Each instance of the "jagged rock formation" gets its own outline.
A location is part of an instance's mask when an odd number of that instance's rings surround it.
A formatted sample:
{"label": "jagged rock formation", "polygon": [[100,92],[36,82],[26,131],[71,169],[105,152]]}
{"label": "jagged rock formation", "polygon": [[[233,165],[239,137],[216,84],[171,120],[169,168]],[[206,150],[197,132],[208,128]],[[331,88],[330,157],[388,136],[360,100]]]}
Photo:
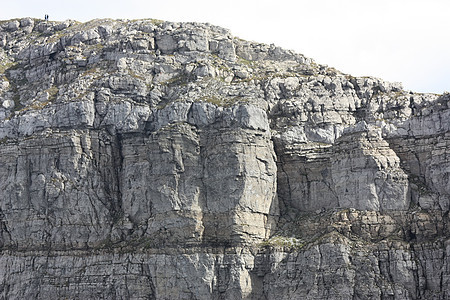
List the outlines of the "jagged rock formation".
{"label": "jagged rock formation", "polygon": [[51,22],[25,19],[0,22],[0,299],[9,299],[323,299],[450,299],[450,192],[449,187],[450,95],[417,94],[403,90],[400,85],[369,77],[356,78],[277,47],[239,40],[226,30],[207,24],[162,22],[154,20],[107,20]]}

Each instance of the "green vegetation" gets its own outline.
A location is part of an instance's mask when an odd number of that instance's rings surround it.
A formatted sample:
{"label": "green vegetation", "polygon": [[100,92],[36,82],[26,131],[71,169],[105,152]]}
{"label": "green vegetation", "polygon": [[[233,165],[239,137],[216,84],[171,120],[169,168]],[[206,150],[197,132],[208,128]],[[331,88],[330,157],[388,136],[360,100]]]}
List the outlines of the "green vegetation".
{"label": "green vegetation", "polygon": [[347,80],[351,82],[356,80],[356,77],[352,76],[353,75],[346,74],[345,77]]}
{"label": "green vegetation", "polygon": [[88,45],[87,48],[88,49],[92,51],[95,50],[95,51],[99,51],[103,50],[105,46],[103,44],[99,43],[96,44]]}
{"label": "green vegetation", "polygon": [[251,67],[255,65],[255,62],[250,60],[245,59],[241,57],[240,57],[237,62],[239,63],[237,64],[241,64],[246,65]]}
{"label": "green vegetation", "polygon": [[5,60],[0,62],[0,74],[4,74],[6,70],[13,69],[17,69],[19,66],[20,65],[16,62],[14,62]]}
{"label": "green vegetation", "polygon": [[0,73],[2,73],[2,74],[14,64],[13,62],[2,62],[4,61],[0,62]]}
{"label": "green vegetation", "polygon": [[150,22],[155,25],[158,26],[162,25],[164,22],[163,20],[155,19],[150,19]]}
{"label": "green vegetation", "polygon": [[207,102],[213,104],[217,106],[222,106],[223,104],[223,99],[220,98],[215,96],[211,96],[207,97],[208,96],[204,96],[200,98],[200,101]]}
{"label": "green vegetation", "polygon": [[12,22],[13,21],[19,21],[20,23],[21,19],[19,18],[15,18],[7,20],[2,20],[0,21],[0,25],[1,25]]}
{"label": "green vegetation", "polygon": [[93,67],[95,68],[90,68],[84,71],[81,75],[81,77],[83,77],[95,74],[97,71],[98,73],[98,68]]}
{"label": "green vegetation", "polygon": [[267,240],[260,243],[259,246],[260,247],[282,248],[297,249],[303,248],[305,245],[302,241],[297,239],[293,237],[275,236]]}
{"label": "green vegetation", "polygon": [[50,101],[45,101],[47,102],[35,102],[29,106],[27,107],[26,108],[26,109],[39,110],[40,110],[46,106],[46,105],[50,103]]}
{"label": "green vegetation", "polygon": [[49,95],[49,101],[53,101],[56,100],[57,95],[59,91],[59,90],[56,86],[52,86],[54,87],[49,88],[46,90],[45,90]]}
{"label": "green vegetation", "polygon": [[226,107],[230,107],[238,103],[247,103],[248,99],[243,98],[239,97],[229,97],[223,98],[213,95],[209,96],[203,96],[198,99],[198,102],[207,102],[213,104],[217,106]]}
{"label": "green vegetation", "polygon": [[134,72],[129,69],[128,72],[129,75],[134,78],[145,82],[146,80],[146,78],[145,77]]}
{"label": "green vegetation", "polygon": [[339,71],[333,67],[329,67],[325,70],[325,74],[328,76],[336,76],[338,73],[339,75]]}
{"label": "green vegetation", "polygon": [[185,85],[190,82],[190,78],[189,74],[181,73],[183,74],[179,74],[167,80],[160,83],[159,84],[163,86],[174,86],[172,85],[181,86]]}

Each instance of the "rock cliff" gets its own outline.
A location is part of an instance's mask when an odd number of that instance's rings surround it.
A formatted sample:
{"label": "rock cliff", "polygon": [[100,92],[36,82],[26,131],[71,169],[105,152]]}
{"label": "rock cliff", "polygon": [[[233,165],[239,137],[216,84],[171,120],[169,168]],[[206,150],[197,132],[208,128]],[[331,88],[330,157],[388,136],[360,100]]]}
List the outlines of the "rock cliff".
{"label": "rock cliff", "polygon": [[288,50],[235,38],[229,31],[209,24],[164,22],[156,20],[107,20],[51,22],[26,18],[0,22],[0,299],[428,299],[450,299],[450,95],[419,94],[403,90],[401,85],[370,77],[353,77]]}

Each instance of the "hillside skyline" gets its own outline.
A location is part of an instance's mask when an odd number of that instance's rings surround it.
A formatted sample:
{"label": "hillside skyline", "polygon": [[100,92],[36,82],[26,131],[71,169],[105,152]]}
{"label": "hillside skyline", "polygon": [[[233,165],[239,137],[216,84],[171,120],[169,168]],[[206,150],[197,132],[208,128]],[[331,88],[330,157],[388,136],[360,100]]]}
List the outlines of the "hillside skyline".
{"label": "hillside skyline", "polygon": [[4,20],[24,17],[43,18],[47,13],[50,20],[62,20],[71,19],[83,22],[98,18],[129,19],[153,18],[167,21],[196,22],[209,23],[229,29],[233,35],[248,40],[276,45],[306,55],[321,64],[326,64],[343,72],[357,76],[375,76],[391,82],[401,82],[405,89],[416,92],[439,93],[450,90],[447,79],[450,75],[450,41],[445,38],[445,30],[450,27],[450,20],[444,16],[450,7],[448,2],[437,0],[424,2],[416,1],[380,1],[373,3],[366,1],[345,0],[338,3],[329,0],[311,1],[277,1],[276,5],[270,1],[230,1],[223,3],[200,0],[185,2],[176,0],[154,3],[138,0],[124,2],[114,1],[80,1],[63,3],[47,0],[37,2],[22,0],[5,3],[0,12],[0,19]]}

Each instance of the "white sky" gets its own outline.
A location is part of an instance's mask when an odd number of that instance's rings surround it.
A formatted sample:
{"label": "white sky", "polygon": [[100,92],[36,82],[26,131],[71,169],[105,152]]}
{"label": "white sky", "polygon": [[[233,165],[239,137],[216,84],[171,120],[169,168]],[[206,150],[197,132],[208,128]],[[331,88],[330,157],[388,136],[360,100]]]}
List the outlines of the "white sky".
{"label": "white sky", "polygon": [[124,19],[151,18],[173,21],[190,21],[207,22],[230,29],[234,35],[244,39],[267,43],[273,43],[284,48],[291,49],[314,59],[319,63],[328,65],[355,76],[367,75],[380,77],[386,80],[402,82],[408,91],[441,93],[450,89],[450,0],[292,0],[228,0],[224,1],[204,0],[102,0],[98,1],[92,0],[1,0],[0,20],[29,16],[41,19],[47,13],[51,20],[75,19],[81,21],[86,21],[96,18],[120,18]]}

